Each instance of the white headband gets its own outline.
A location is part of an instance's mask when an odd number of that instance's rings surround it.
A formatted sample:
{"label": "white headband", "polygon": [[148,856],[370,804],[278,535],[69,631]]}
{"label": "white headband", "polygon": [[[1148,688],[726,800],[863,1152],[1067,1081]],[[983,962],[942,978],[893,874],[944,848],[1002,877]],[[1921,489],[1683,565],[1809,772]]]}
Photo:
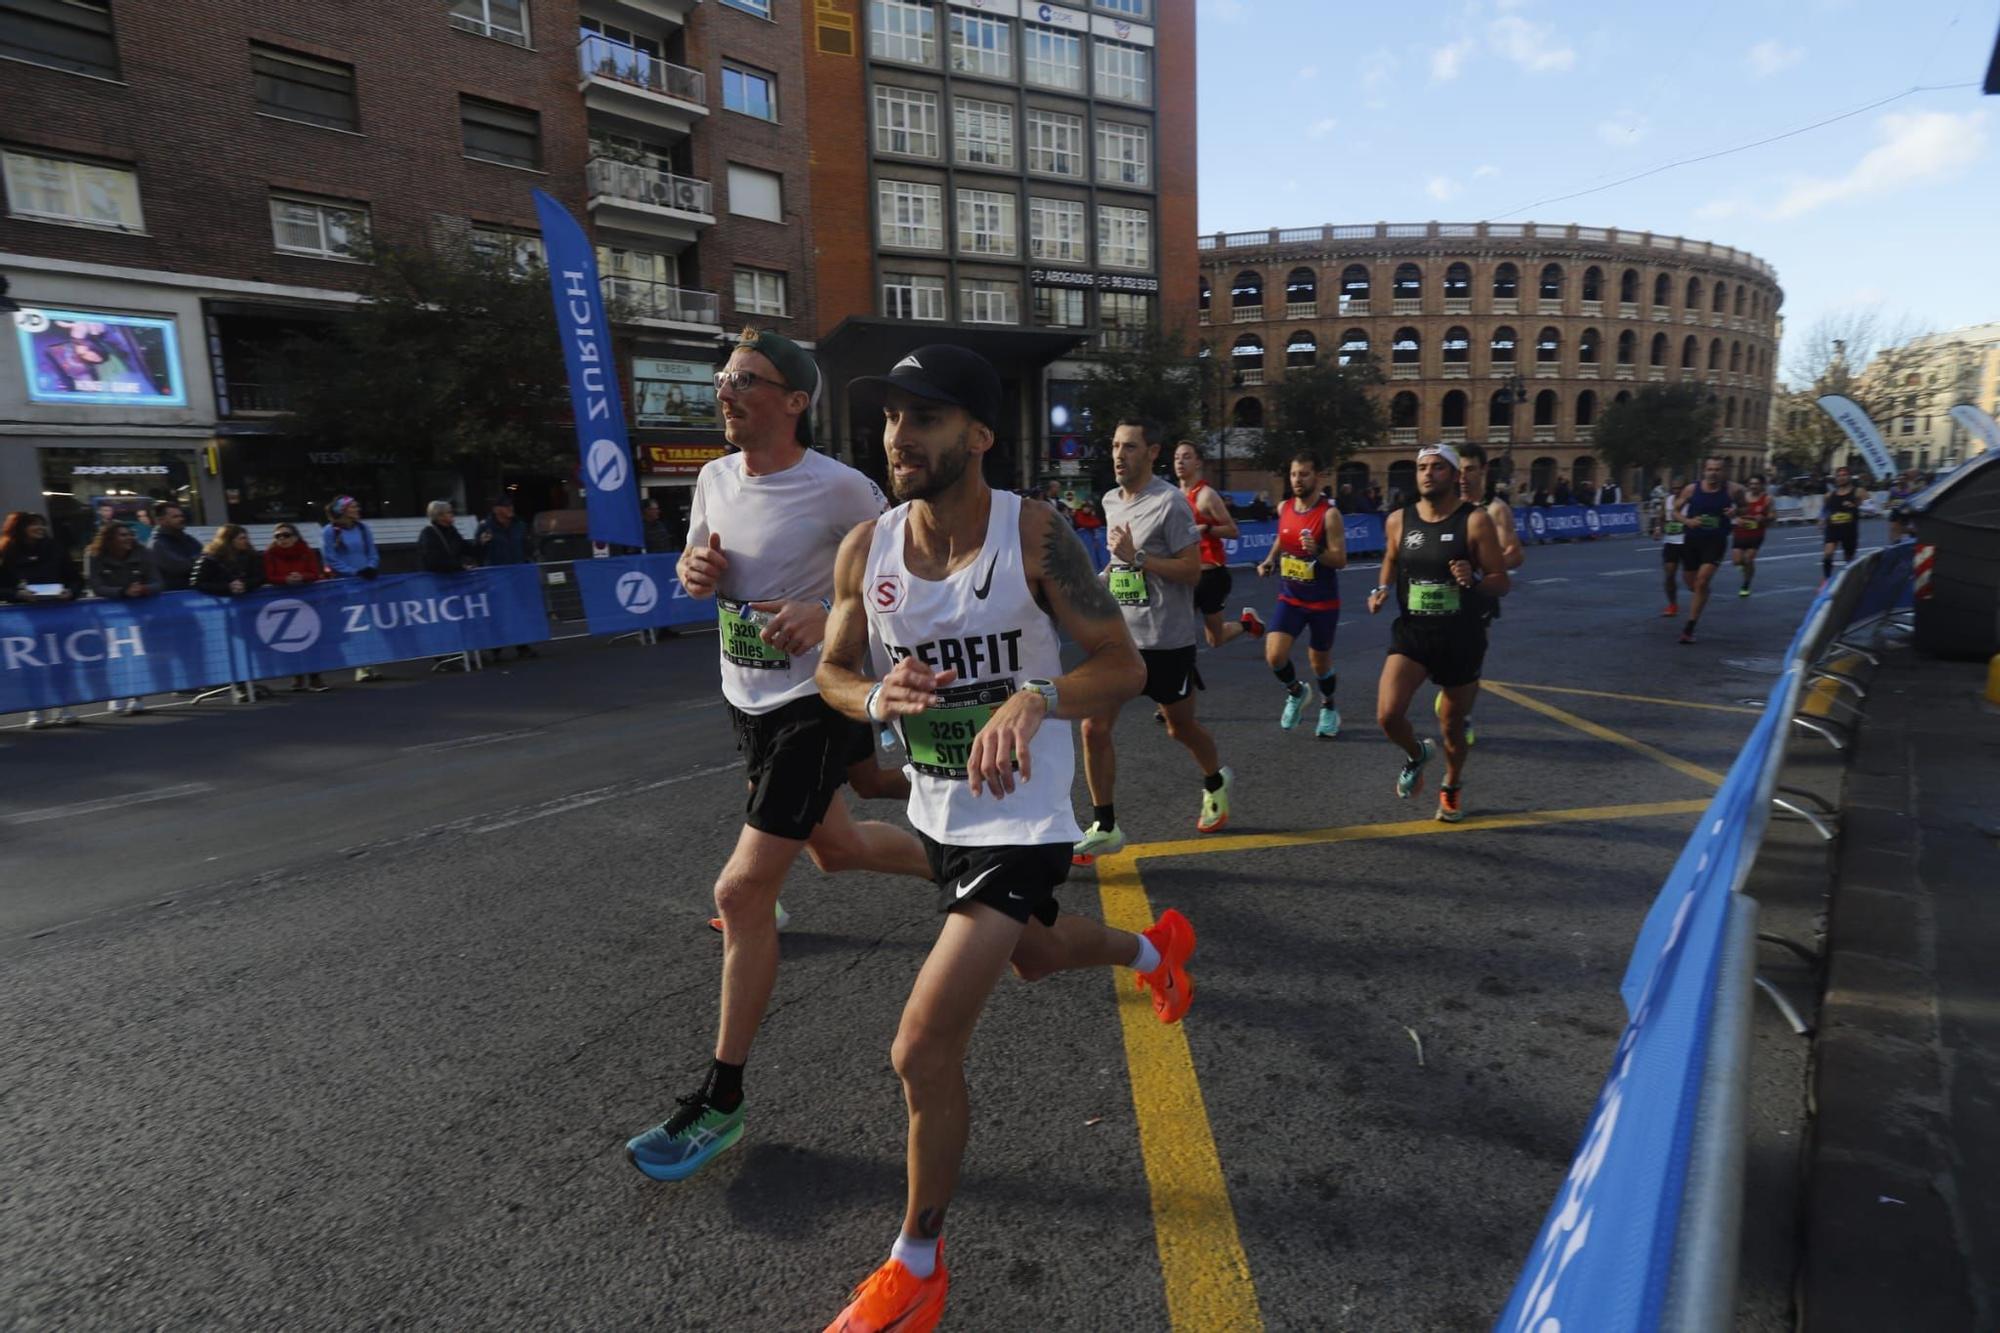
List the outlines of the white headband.
{"label": "white headband", "polygon": [[1439,443],[1423,447],[1419,452],[1418,459],[1432,456],[1443,457],[1455,470],[1462,470],[1461,460],[1456,450],[1448,444]]}

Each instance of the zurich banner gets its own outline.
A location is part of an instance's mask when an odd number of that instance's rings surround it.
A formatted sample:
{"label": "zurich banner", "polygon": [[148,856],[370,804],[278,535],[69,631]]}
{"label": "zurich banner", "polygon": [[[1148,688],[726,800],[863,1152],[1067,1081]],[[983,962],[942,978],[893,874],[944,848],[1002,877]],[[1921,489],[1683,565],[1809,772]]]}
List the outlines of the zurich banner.
{"label": "zurich banner", "polygon": [[676,575],[677,558],[670,554],[646,554],[575,562],[573,570],[591,634],[617,634],[642,629],[706,622],[714,617],[713,602],[695,600],[681,588]]}
{"label": "zurich banner", "polygon": [[230,647],[227,600],[189,591],[136,601],[97,600],[0,607],[0,714],[180,690],[195,690],[236,680]]}
{"label": "zurich banner", "polygon": [[556,200],[537,188],[533,193],[542,233],[557,322],[567,368],[588,517],[589,535],[594,542],[644,547],[637,482],[592,244],[570,214]]}
{"label": "zurich banner", "polygon": [[224,601],[237,668],[227,679],[243,680],[314,672],[535,643],[550,637],[535,565],[511,565],[470,571],[457,575],[412,574],[384,576],[375,580],[337,579]]}
{"label": "zurich banner", "polygon": [[1536,543],[1613,536],[1638,536],[1641,530],[1637,504],[1618,504],[1589,507],[1576,505],[1535,507],[1530,506],[1517,509],[1517,530],[1528,540]]}

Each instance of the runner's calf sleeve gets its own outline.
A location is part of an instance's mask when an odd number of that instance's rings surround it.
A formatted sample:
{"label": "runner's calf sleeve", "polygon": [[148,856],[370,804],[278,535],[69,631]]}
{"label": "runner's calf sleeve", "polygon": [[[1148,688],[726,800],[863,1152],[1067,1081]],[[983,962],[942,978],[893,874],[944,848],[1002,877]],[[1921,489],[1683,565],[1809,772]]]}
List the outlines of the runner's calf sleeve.
{"label": "runner's calf sleeve", "polygon": [[1115,827],[1115,806],[1111,804],[1093,806],[1093,820],[1098,827],[1108,831]]}
{"label": "runner's calf sleeve", "polygon": [[1290,661],[1286,661],[1282,666],[1273,669],[1277,679],[1286,686],[1288,692],[1296,693],[1299,689],[1295,667]]}
{"label": "runner's calf sleeve", "polygon": [[1329,706],[1333,703],[1335,695],[1338,675],[1336,670],[1318,678],[1318,682],[1323,698]]}

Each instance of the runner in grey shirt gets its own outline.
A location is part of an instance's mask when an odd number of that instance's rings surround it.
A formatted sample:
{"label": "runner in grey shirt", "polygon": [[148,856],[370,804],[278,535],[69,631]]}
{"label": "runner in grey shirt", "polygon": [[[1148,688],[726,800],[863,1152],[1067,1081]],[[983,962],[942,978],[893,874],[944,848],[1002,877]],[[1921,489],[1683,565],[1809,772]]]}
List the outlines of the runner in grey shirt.
{"label": "runner in grey shirt", "polygon": [[[1110,558],[1104,577],[1147,664],[1145,695],[1157,705],[1171,737],[1187,748],[1205,778],[1198,832],[1217,832],[1229,822],[1231,772],[1220,765],[1213,736],[1196,720],[1195,690],[1202,686],[1195,662],[1201,623],[1194,606],[1194,590],[1200,576],[1199,536],[1192,510],[1178,488],[1153,472],[1163,438],[1156,423],[1130,418],[1120,422],[1113,437],[1113,463],[1118,486],[1102,498]],[[1093,820],[1074,849],[1079,864],[1122,849],[1126,840],[1115,819],[1115,712],[1085,719],[1082,728],[1086,780],[1093,806]]]}

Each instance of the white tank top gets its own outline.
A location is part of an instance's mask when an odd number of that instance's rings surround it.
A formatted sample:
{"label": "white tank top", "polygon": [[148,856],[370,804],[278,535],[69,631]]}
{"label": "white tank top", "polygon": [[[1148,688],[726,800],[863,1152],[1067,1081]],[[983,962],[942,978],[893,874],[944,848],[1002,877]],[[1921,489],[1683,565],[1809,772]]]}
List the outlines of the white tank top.
{"label": "white tank top", "polygon": [[945,704],[898,724],[910,760],[905,769],[912,782],[907,814],[913,826],[939,843],[961,847],[1071,843],[1081,836],[1070,805],[1075,762],[1070,723],[1054,718],[1045,720],[1030,743],[1032,778],[1001,799],[973,795],[964,773],[972,740],[997,707],[1027,679],[1054,679],[1062,673],[1058,636],[1050,616],[1035,601],[1028,586],[1019,535],[1021,498],[1007,491],[993,491],[987,534],[977,558],[940,582],[913,577],[904,558],[910,505],[899,506],[877,519],[868,557],[863,594],[877,672],[884,675],[902,657],[915,656],[935,670],[956,669],[957,680],[939,691]]}

